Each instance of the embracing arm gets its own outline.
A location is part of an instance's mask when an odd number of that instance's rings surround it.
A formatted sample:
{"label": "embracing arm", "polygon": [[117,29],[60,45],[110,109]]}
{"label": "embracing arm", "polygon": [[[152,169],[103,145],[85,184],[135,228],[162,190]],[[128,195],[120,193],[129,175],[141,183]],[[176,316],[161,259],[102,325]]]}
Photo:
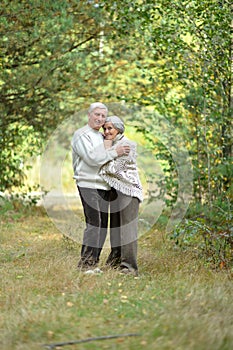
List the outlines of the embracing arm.
{"label": "embracing arm", "polygon": [[97,146],[94,146],[93,142],[91,138],[88,134],[76,134],[78,135],[74,135],[74,137],[72,141],[72,150],[74,154],[76,153],[79,157],[83,159],[84,162],[91,166],[95,166],[104,164],[110,160],[111,160],[117,157],[117,153],[115,149],[107,150],[105,149],[104,144],[105,143],[101,143]]}
{"label": "embracing arm", "polygon": [[106,140],[105,138],[104,143],[105,149],[110,150],[115,149],[117,153],[118,156],[126,155],[129,154],[130,150],[130,146],[127,144],[118,144],[118,145],[114,147],[114,145],[112,148],[113,141],[111,140]]}

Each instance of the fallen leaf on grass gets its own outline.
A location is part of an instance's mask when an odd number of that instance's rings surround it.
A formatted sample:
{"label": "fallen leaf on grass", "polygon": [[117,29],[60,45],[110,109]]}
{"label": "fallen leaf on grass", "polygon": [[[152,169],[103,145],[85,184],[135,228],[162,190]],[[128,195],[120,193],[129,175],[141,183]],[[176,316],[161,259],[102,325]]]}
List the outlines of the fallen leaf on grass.
{"label": "fallen leaf on grass", "polygon": [[139,343],[142,345],[147,345],[147,341],[144,340]]}
{"label": "fallen leaf on grass", "polygon": [[73,305],[73,303],[68,301],[66,304],[68,307],[72,307]]}

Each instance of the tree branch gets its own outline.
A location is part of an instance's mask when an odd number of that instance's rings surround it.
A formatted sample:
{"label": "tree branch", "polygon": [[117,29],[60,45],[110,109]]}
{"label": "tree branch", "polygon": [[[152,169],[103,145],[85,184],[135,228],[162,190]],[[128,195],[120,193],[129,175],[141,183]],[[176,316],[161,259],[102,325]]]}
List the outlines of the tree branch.
{"label": "tree branch", "polygon": [[68,345],[72,345],[77,344],[89,342],[93,341],[110,339],[126,337],[136,336],[140,336],[140,334],[136,333],[130,333],[126,334],[110,335],[105,336],[95,337],[94,337],[78,340],[64,342],[47,344],[44,344],[42,345],[48,349],[55,349],[56,347],[60,347]]}

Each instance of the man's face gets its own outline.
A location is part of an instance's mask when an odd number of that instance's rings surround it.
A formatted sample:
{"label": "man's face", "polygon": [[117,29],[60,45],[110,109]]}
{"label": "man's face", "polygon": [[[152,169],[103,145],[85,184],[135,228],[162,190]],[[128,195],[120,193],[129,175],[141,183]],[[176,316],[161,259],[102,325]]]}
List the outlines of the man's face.
{"label": "man's face", "polygon": [[96,130],[98,130],[104,125],[107,115],[107,110],[102,108],[97,108],[92,111],[92,112],[88,114],[88,125],[92,128]]}

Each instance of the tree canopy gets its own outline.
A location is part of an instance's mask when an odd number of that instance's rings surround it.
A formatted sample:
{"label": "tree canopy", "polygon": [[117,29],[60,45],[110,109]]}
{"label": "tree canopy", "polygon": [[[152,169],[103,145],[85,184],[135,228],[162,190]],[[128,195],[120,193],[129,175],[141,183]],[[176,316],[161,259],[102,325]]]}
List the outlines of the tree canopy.
{"label": "tree canopy", "polygon": [[175,168],[169,150],[156,138],[158,115],[165,117],[184,137],[191,156],[194,170],[194,195],[199,200],[209,200],[229,193],[232,170],[232,143],[232,4],[228,1],[171,1],[162,0],[155,2],[151,0],[123,1],[49,1],[43,2],[35,0],[31,1],[2,1],[0,24],[1,32],[1,69],[0,73],[1,127],[1,191],[24,183],[25,160],[30,156],[41,152],[45,140],[60,123],[80,108],[84,108],[94,101],[113,102],[117,101],[139,106],[141,113],[135,113],[132,121],[137,129],[150,141],[159,159],[168,161],[170,175],[166,183],[173,182]]}

